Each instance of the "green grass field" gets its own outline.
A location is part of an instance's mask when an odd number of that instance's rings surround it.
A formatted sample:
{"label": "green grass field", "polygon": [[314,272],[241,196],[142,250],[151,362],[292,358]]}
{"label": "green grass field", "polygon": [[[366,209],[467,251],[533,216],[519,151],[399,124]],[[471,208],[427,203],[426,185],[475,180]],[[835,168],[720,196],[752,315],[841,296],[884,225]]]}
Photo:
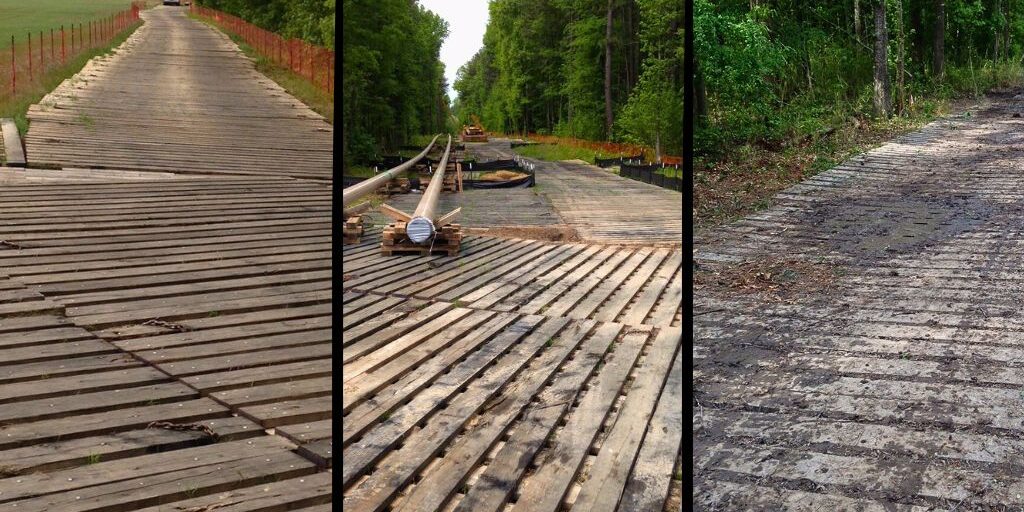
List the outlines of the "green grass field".
{"label": "green grass field", "polygon": [[51,28],[59,28],[62,24],[68,28],[73,23],[86,23],[128,8],[131,4],[130,0],[0,0],[0,48],[10,47],[11,36],[15,35],[16,43],[22,43],[29,32],[36,35],[41,31],[48,33]]}
{"label": "green grass field", "polygon": [[[0,97],[0,118],[13,118],[23,137],[29,128],[26,114],[29,107],[38,102],[64,80],[70,77],[82,69],[89,60],[97,56],[106,54],[124,42],[135,29],[124,32],[116,37],[107,45],[83,52],[68,59],[67,64],[50,69],[45,76],[26,87],[20,88],[17,96]],[[0,0],[0,2],[6,2],[10,0]]]}
{"label": "green grass field", "polygon": [[611,158],[622,156],[621,154],[612,154],[596,152],[590,149],[573,146],[550,144],[535,144],[533,145],[515,147],[514,151],[519,154],[528,157],[548,161],[573,160],[582,160],[587,162],[593,164],[595,160],[595,155],[599,158]]}

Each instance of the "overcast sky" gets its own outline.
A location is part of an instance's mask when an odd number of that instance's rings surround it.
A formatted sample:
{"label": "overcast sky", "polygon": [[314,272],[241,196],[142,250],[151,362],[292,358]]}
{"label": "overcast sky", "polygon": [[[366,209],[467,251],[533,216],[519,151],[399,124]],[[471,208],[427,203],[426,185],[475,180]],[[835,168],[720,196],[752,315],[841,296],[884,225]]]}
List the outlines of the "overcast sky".
{"label": "overcast sky", "polygon": [[440,58],[445,66],[445,74],[449,88],[449,96],[454,101],[456,94],[453,87],[458,69],[469,60],[483,46],[483,38],[488,17],[488,0],[420,0],[421,5],[439,15],[448,22],[449,34],[441,49]]}

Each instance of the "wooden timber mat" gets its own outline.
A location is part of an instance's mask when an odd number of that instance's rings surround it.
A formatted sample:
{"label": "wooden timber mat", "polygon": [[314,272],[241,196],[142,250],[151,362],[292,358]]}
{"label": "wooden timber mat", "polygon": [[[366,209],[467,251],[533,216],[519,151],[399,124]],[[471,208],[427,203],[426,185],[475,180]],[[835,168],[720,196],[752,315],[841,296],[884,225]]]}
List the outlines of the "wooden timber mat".
{"label": "wooden timber mat", "polygon": [[1024,392],[1024,309],[1024,169],[1022,103],[1014,93],[994,95],[969,113],[942,119],[847,161],[777,195],[773,207],[733,223],[700,231],[695,239],[693,453],[695,510],[1013,510],[1024,504]]}
{"label": "wooden timber mat", "polygon": [[346,511],[393,510],[536,511],[579,510],[661,511],[681,508],[682,364],[681,292],[681,253],[680,249],[559,243],[466,236],[459,257],[380,257],[380,233],[376,229],[359,244],[343,247],[343,452],[342,485]]}
{"label": "wooden timber mat", "polygon": [[225,34],[187,17],[183,9],[159,7],[141,12],[144,24],[111,54],[94,58],[79,73],[66,80],[29,110],[30,127],[25,141],[29,166],[43,166],[170,171],[181,173],[235,174],[301,177],[328,180],[332,178],[333,126],[256,70],[253,64]]}
{"label": "wooden timber mat", "polygon": [[43,182],[11,179],[0,186],[0,404],[0,505],[16,510],[329,510],[332,498],[331,357],[331,187],[324,182],[278,178],[224,176],[178,177],[173,179]]}
{"label": "wooden timber mat", "polygon": [[[619,176],[607,170],[578,161],[545,162],[532,159],[525,160],[535,165],[537,186],[528,190],[544,198],[544,205],[527,208],[512,200],[509,205],[503,205],[509,191],[479,191],[481,197],[489,197],[499,213],[490,225],[501,226],[501,220],[511,209],[519,217],[546,218],[549,204],[561,222],[574,230],[581,241],[602,244],[681,247],[683,240],[682,228],[683,222],[682,197],[680,193]],[[486,143],[466,143],[466,152],[482,162],[515,157],[508,139],[495,139]],[[474,200],[473,204],[487,205],[486,201]]]}

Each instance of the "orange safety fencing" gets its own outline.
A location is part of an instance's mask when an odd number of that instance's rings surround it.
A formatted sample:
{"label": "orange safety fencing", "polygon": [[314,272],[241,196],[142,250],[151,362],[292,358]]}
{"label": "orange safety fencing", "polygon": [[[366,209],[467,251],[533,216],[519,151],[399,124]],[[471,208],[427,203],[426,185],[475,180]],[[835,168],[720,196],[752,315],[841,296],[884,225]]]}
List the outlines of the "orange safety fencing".
{"label": "orange safety fencing", "polygon": [[65,25],[36,33],[26,33],[22,35],[0,34],[5,40],[10,42],[10,47],[0,50],[0,100],[13,97],[20,91],[28,90],[28,86],[41,80],[49,70],[64,65],[69,60],[85,51],[104,46],[139,20],[139,11],[144,5],[140,2],[133,2],[129,9],[95,20],[84,23]]}
{"label": "orange safety fencing", "polygon": [[287,39],[273,32],[261,28],[238,17],[209,8],[198,6],[193,3],[190,7],[192,13],[212,21],[241,38],[259,54],[279,66],[289,69],[300,76],[304,77],[323,91],[333,94],[335,51],[313,45],[298,39]]}

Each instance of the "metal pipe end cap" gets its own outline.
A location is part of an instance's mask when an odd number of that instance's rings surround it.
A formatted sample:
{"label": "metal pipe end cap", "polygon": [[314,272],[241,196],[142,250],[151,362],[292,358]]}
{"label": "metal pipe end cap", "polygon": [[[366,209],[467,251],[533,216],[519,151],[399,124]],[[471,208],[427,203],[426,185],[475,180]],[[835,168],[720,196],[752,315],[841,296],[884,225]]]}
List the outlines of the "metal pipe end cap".
{"label": "metal pipe end cap", "polygon": [[409,221],[406,227],[407,235],[412,242],[419,244],[426,242],[434,235],[434,225],[430,220],[424,217],[415,217]]}

